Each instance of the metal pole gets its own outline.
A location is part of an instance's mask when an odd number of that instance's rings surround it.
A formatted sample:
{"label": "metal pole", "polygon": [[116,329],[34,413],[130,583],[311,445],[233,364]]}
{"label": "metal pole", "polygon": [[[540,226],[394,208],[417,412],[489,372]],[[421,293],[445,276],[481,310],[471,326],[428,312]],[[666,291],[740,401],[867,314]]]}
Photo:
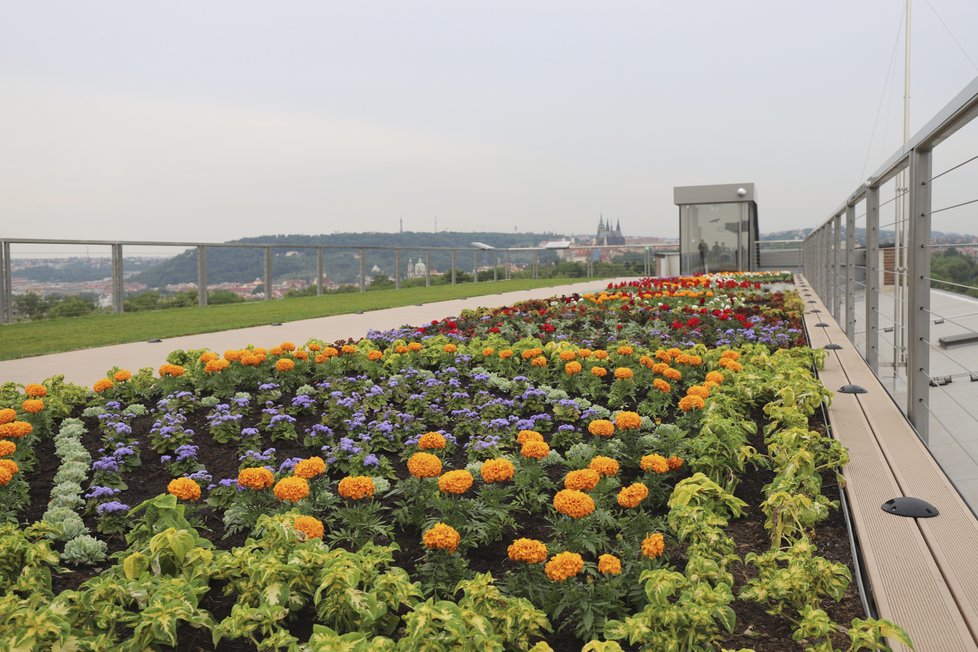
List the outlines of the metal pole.
{"label": "metal pole", "polygon": [[493,254],[493,281],[498,281],[498,252],[494,251]]}
{"label": "metal pole", "polygon": [[928,444],[930,415],[927,407],[929,403],[930,345],[930,266],[931,196],[930,185],[926,182],[931,178],[932,164],[932,154],[930,150],[914,149],[910,155],[910,181],[908,186],[910,194],[908,253],[908,366],[907,371],[908,393],[907,416],[923,442]]}
{"label": "metal pole", "polygon": [[264,249],[264,276],[265,296],[265,300],[271,300],[273,291],[272,286],[272,259],[271,248],[266,246]]}
{"label": "metal pole", "polygon": [[9,259],[10,247],[9,242],[4,240],[0,242],[0,323],[10,323],[12,320],[12,297],[9,291],[7,281],[10,274],[10,268]]}
{"label": "metal pole", "polygon": [[855,342],[855,297],[854,293],[855,281],[855,205],[846,205],[846,244],[845,257],[846,265],[845,288],[845,300],[846,312],[845,329],[846,335],[850,341]]}
{"label": "metal pole", "polygon": [[841,289],[839,279],[839,272],[840,256],[842,244],[841,237],[841,213],[835,216],[833,220],[833,238],[832,261],[832,314],[835,318],[837,322],[841,320]]}
{"label": "metal pole", "polygon": [[323,295],[324,290],[324,275],[325,269],[324,248],[321,246],[317,248],[317,296]]}
{"label": "metal pole", "polygon": [[361,293],[366,291],[365,264],[365,251],[362,247],[359,250],[359,290]]}
{"label": "metal pole", "polygon": [[532,279],[538,279],[538,273],[539,251],[534,249],[533,254],[533,258]]}
{"label": "metal pole", "polygon": [[511,280],[511,252],[508,250],[506,250],[505,255],[505,276],[506,280]]}
{"label": "metal pole", "polygon": [[198,305],[202,307],[207,305],[207,280],[206,250],[206,246],[201,245],[197,247],[198,259],[198,273],[197,277],[198,287]]}
{"label": "metal pole", "polygon": [[425,251],[425,263],[426,267],[425,284],[426,287],[430,287],[431,272],[430,249]]}
{"label": "metal pole", "polygon": [[454,285],[456,284],[456,255],[457,253],[455,249],[451,249],[451,284]]}
{"label": "metal pole", "polygon": [[880,254],[879,243],[879,189],[876,185],[868,188],[866,203],[866,264],[865,311],[866,335],[865,360],[875,375],[879,373],[879,359],[878,355],[879,341],[878,323],[879,319],[879,296],[880,288],[879,265]]}
{"label": "metal pole", "polygon": [[122,244],[115,243],[111,245],[112,265],[112,300],[113,312],[117,314],[122,313],[124,309],[124,292],[123,269],[123,259]]}
{"label": "metal pole", "polygon": [[395,251],[394,277],[395,289],[400,289],[400,279],[401,257],[401,251],[398,247]]}
{"label": "metal pole", "polygon": [[478,282],[478,250],[473,250],[473,282]]}

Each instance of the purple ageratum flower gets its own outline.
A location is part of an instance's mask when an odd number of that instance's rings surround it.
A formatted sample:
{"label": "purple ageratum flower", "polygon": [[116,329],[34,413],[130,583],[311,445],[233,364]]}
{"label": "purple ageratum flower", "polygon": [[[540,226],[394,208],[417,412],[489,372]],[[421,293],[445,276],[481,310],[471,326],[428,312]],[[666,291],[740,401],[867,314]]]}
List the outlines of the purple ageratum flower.
{"label": "purple ageratum flower", "polygon": [[278,469],[279,473],[290,473],[294,469],[295,465],[299,463],[304,458],[298,457],[292,457],[294,458],[289,458],[282,462]]}
{"label": "purple ageratum flower", "polygon": [[517,422],[516,427],[520,430],[531,430],[534,428],[535,422],[533,419],[522,419]]}
{"label": "purple ageratum flower", "polygon": [[168,455],[161,455],[160,460],[161,464],[167,464],[171,462],[172,460],[172,456]]}
{"label": "purple ageratum flower", "polygon": [[104,486],[94,485],[89,488],[89,492],[85,494],[85,499],[96,499],[105,497],[118,495],[121,491],[120,489]]}
{"label": "purple ageratum flower", "polygon": [[486,373],[480,373],[472,375],[472,380],[476,382],[482,382],[486,381],[490,379],[490,375]]}
{"label": "purple ageratum flower", "polygon": [[274,390],[279,388],[279,385],[276,383],[264,383],[259,386],[259,391],[269,391]]}
{"label": "purple ageratum flower", "polygon": [[122,512],[127,512],[130,510],[129,506],[120,502],[114,500],[100,504],[96,508],[96,512],[101,516]]}
{"label": "purple ageratum flower", "polygon": [[97,471],[102,471],[118,473],[119,471],[119,465],[117,460],[113,457],[102,457],[92,462],[92,468]]}
{"label": "purple ageratum flower", "polygon": [[254,428],[243,428],[241,431],[241,435],[245,437],[257,436],[259,433],[258,429]]}
{"label": "purple ageratum flower", "polygon": [[557,430],[563,432],[570,432],[575,431],[575,427],[573,425],[567,424],[563,424],[558,427]]}
{"label": "purple ageratum flower", "polygon": [[307,395],[298,395],[293,398],[291,405],[297,408],[306,408],[311,407],[315,404],[313,399]]}
{"label": "purple ageratum flower", "polygon": [[182,461],[191,458],[196,458],[198,451],[198,446],[188,444],[180,446],[176,449],[177,461]]}
{"label": "purple ageratum flower", "polygon": [[104,406],[106,410],[118,410],[122,409],[121,403],[115,400],[106,402]]}
{"label": "purple ageratum flower", "polygon": [[380,462],[378,457],[374,454],[368,454],[363,461],[363,465],[366,467],[371,467],[378,466]]}
{"label": "purple ageratum flower", "polygon": [[200,483],[209,483],[212,479],[212,475],[204,469],[200,470],[190,474],[187,477],[196,481]]}
{"label": "purple ageratum flower", "polygon": [[112,454],[113,457],[120,460],[124,458],[133,456],[137,454],[136,450],[132,446],[119,443],[116,447]]}

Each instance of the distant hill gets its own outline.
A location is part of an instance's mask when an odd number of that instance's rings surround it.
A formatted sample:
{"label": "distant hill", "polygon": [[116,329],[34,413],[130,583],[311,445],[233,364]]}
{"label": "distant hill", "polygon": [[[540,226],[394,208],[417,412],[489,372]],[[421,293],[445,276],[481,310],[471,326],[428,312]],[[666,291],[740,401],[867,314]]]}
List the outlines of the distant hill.
{"label": "distant hill", "polygon": [[[409,258],[414,261],[423,256],[426,247],[453,247],[470,250],[472,242],[480,242],[499,248],[536,246],[541,241],[563,238],[561,234],[521,232],[508,233],[486,232],[426,232],[374,233],[367,232],[321,235],[272,235],[228,241],[243,244],[253,243],[295,245],[295,249],[273,248],[272,273],[275,281],[291,278],[314,278],[316,273],[316,253],[314,249],[301,249],[302,245],[329,245],[402,247],[400,277],[405,278]],[[264,275],[264,251],[260,248],[215,248],[207,250],[207,279],[209,283],[246,283]],[[158,288],[168,285],[197,282],[197,250],[188,250],[132,277],[134,281]],[[359,276],[358,252],[351,250],[326,250],[325,254],[326,276],[335,283],[353,283]],[[365,262],[368,275],[375,266],[382,271],[376,273],[393,276],[394,252],[366,250]],[[443,271],[450,269],[451,254],[447,251],[440,252],[432,251],[430,264],[434,270]],[[472,264],[471,252],[459,252],[456,265],[461,269],[470,269]],[[483,264],[490,260],[485,256]]]}
{"label": "distant hill", "polygon": [[[978,242],[978,236],[968,234],[948,233],[937,231],[932,231],[931,238],[933,243],[942,244],[962,244]],[[760,241],[781,240],[796,240],[804,239],[813,229],[807,228],[803,229],[785,230],[760,234]],[[881,230],[880,235],[880,243],[894,243],[895,235],[893,230]],[[865,229],[858,226],[855,230],[856,241],[860,245],[865,245]]]}

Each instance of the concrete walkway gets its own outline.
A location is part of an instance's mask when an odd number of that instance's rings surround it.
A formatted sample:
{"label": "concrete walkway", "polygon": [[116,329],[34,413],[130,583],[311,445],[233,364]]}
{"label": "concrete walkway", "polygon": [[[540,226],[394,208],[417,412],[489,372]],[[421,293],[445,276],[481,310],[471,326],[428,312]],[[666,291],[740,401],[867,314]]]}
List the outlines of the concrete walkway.
{"label": "concrete walkway", "polygon": [[287,340],[301,344],[314,337],[328,342],[348,338],[360,339],[370,330],[387,330],[406,325],[420,325],[435,319],[458,315],[463,310],[486,306],[504,306],[523,300],[547,298],[567,294],[600,291],[612,283],[633,280],[629,278],[616,278],[483,296],[366,312],[362,314],[348,314],[291,322],[278,326],[263,326],[178,337],[165,340],[161,343],[130,343],[0,362],[0,383],[12,381],[23,384],[40,381],[55,375],[64,374],[66,381],[90,386],[111,368],[116,366],[134,371],[146,367],[158,368],[172,350],[206,348],[218,352],[252,345],[270,347]]}

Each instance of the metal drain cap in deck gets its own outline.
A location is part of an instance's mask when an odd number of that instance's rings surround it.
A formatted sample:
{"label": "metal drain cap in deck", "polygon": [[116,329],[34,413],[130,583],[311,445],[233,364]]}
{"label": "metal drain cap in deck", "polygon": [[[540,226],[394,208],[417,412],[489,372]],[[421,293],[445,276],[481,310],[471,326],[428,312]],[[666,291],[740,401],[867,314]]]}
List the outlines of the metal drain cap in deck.
{"label": "metal drain cap in deck", "polygon": [[841,393],[854,394],[859,394],[868,393],[866,389],[858,385],[846,385],[837,390]]}
{"label": "metal drain cap in deck", "polygon": [[822,322],[820,322],[815,324],[816,327],[820,327],[825,328],[829,327],[829,324]]}
{"label": "metal drain cap in deck", "polygon": [[839,350],[843,348],[841,345],[834,343],[828,343],[830,344],[826,344],[823,348],[827,350]]}
{"label": "metal drain cap in deck", "polygon": [[888,500],[880,506],[885,512],[900,516],[915,518],[929,518],[939,515],[938,509],[926,501],[912,497],[899,497]]}

